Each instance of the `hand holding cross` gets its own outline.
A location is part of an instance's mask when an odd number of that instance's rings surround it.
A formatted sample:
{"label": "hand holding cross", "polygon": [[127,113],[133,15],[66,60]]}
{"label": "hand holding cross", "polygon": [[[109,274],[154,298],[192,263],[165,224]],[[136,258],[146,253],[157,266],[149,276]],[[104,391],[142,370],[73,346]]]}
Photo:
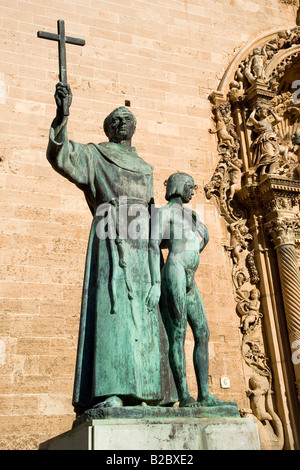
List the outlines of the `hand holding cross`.
{"label": "hand holding cross", "polygon": [[70,87],[67,82],[66,52],[65,44],[68,43],[82,46],[85,45],[85,41],[81,39],[77,38],[69,37],[65,35],[65,25],[63,20],[58,20],[57,24],[58,30],[58,34],[56,34],[40,31],[36,32],[38,37],[56,41],[58,42],[59,68],[59,79],[60,81],[57,86],[55,96],[58,112],[62,116],[69,116],[69,106],[71,105],[72,97]]}
{"label": "hand holding cross", "polygon": [[64,118],[64,117],[69,115],[69,109],[71,105],[72,99],[72,94],[71,89],[69,84],[64,84],[62,81],[58,82],[56,86],[56,90],[54,95],[57,108],[57,114],[58,122],[62,122]]}

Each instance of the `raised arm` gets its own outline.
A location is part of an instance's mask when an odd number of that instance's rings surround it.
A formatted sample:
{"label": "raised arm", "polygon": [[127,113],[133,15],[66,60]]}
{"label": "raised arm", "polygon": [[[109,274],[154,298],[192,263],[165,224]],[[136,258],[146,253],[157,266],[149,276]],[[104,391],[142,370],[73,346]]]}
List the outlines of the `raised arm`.
{"label": "raised arm", "polygon": [[246,124],[251,127],[257,127],[259,124],[257,120],[255,119],[256,109],[255,107],[254,109],[251,113],[248,119],[247,120]]}
{"label": "raised arm", "polygon": [[273,120],[272,125],[276,125],[283,120],[282,119],[280,116],[278,116],[270,107],[270,112],[274,118],[274,122]]}
{"label": "raised arm", "polygon": [[72,100],[72,93],[69,85],[65,85],[60,82],[56,85],[55,98],[57,108],[56,112],[56,116],[52,123],[50,130],[47,152],[47,159],[56,171],[77,185],[87,185],[89,181],[90,171],[90,163],[91,157],[89,154],[88,146],[76,143],[68,139],[67,130],[67,124],[68,118],[65,111],[70,107]]}

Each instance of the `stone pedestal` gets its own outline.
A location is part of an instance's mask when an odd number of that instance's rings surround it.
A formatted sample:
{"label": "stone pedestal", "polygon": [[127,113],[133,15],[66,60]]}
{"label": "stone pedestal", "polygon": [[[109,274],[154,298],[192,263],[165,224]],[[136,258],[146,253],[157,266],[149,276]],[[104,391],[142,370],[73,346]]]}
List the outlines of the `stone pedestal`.
{"label": "stone pedestal", "polygon": [[155,450],[173,451],[180,450],[184,451],[207,450],[260,450],[259,438],[256,424],[250,419],[235,417],[211,418],[190,418],[175,417],[171,418],[138,418],[126,419],[120,418],[96,419],[79,425],[68,432],[40,444],[40,450],[101,450],[110,451],[114,450],[123,451],[131,450],[135,451],[146,450],[157,451]]}

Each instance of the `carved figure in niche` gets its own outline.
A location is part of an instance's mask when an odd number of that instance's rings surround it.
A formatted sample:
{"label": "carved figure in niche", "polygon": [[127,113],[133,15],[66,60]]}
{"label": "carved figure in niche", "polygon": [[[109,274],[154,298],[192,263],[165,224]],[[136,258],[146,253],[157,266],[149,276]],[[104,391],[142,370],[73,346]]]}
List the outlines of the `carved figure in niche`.
{"label": "carved figure in niche", "polygon": [[246,64],[241,64],[239,68],[239,73],[243,73],[246,78],[250,84],[254,84],[256,80],[265,80],[264,70],[267,58],[266,45],[262,47],[257,47],[253,49],[252,53],[249,60]]}
{"label": "carved figure in niche", "polygon": [[242,330],[244,333],[248,333],[249,328],[257,324],[259,319],[262,315],[260,312],[260,303],[259,299],[261,294],[257,288],[253,288],[250,292],[238,290],[237,293],[239,300],[237,307],[239,313],[242,317]]}
{"label": "carved figure in niche", "polygon": [[229,188],[227,191],[227,197],[228,205],[232,200],[234,196],[234,195],[240,184],[241,177],[241,173],[242,161],[237,158],[230,158],[232,157],[225,154],[223,156],[223,160],[227,163],[227,167],[229,183]]}
{"label": "carved figure in niche", "polygon": [[216,128],[215,130],[211,129],[209,129],[209,133],[213,134],[217,133],[219,141],[218,146],[219,150],[223,145],[228,146],[233,148],[236,147],[234,137],[228,132],[227,127],[220,109],[218,106],[215,106],[213,110],[215,118]]}
{"label": "carved figure in niche", "polygon": [[271,391],[269,382],[266,377],[259,376],[255,375],[249,379],[249,389],[247,393],[250,400],[250,406],[253,414],[257,420],[258,429],[262,450],[282,450],[284,443],[284,436],[282,423],[278,415],[274,412],[272,400],[271,396],[273,392]]}
{"label": "carved figure in niche", "polygon": [[285,45],[289,45],[289,44],[294,37],[296,33],[289,31],[291,30],[282,30],[278,32],[278,34],[273,39],[269,41],[266,45],[267,49],[269,46],[271,49],[276,51],[282,49]]}
{"label": "carved figure in niche", "polygon": [[292,151],[295,156],[297,159],[297,163],[298,163],[295,169],[296,176],[299,180],[300,178],[300,134],[296,132],[296,133],[293,134],[292,139]]}
{"label": "carved figure in niche", "polygon": [[239,168],[231,168],[228,173],[229,173],[229,182],[230,186],[228,192],[228,202],[232,201],[233,198],[236,190],[240,182],[241,173]]}
{"label": "carved figure in niche", "polygon": [[[153,289],[148,300],[150,308],[155,306],[159,299],[161,279],[161,312],[169,340],[169,358],[177,389],[180,407],[214,406],[223,405],[236,405],[235,403],[223,402],[209,394],[208,375],[209,360],[208,353],[208,347],[209,333],[205,311],[202,299],[194,278],[200,259],[200,254],[208,242],[209,238],[207,228],[199,219],[196,213],[189,208],[183,208],[183,204],[188,203],[194,194],[194,180],[190,175],[183,173],[175,173],[168,178],[166,188],[166,197],[168,204],[160,208],[157,213],[152,225],[152,234],[150,242],[150,262]],[[191,327],[195,341],[193,357],[195,373],[198,387],[198,394],[197,401],[192,397],[188,389],[186,374],[186,362],[184,345],[188,322]],[[168,250],[168,255],[165,263],[160,273],[160,246],[165,246]]]}
{"label": "carved figure in niche", "polygon": [[253,239],[250,233],[249,235],[249,230],[244,221],[239,221],[233,223],[229,225],[230,234],[231,234],[230,242],[230,246],[226,246],[226,249],[231,252],[233,262],[235,265],[239,265],[240,259],[240,254],[243,250],[247,248],[247,243]]}
{"label": "carved figure in niche", "polygon": [[246,275],[243,271],[244,270],[240,270],[238,271],[237,271],[233,279],[234,279],[234,281],[235,285],[238,289],[242,287],[243,284],[247,281],[248,281],[248,277]]}
{"label": "carved figure in niche", "polygon": [[239,97],[243,95],[244,94],[243,85],[243,81],[241,80],[233,80],[229,85],[229,89],[228,96],[231,101],[235,101],[239,99]]}
{"label": "carved figure in niche", "polygon": [[[272,175],[275,171],[276,165],[278,161],[281,150],[274,127],[276,125],[283,119],[274,113],[270,107],[264,104],[262,104],[253,109],[247,121],[247,124],[258,136],[251,145],[253,152],[253,165],[252,172],[259,172],[261,176],[267,173]],[[273,116],[274,120],[271,122],[267,119],[270,114]]]}
{"label": "carved figure in niche", "polygon": [[265,65],[267,57],[266,50],[266,46],[262,47],[262,48],[258,47],[253,49],[253,55],[249,63],[249,67],[251,70],[253,74],[255,79],[265,79],[264,70]]}
{"label": "carved figure in niche", "polygon": [[292,94],[289,91],[276,96],[272,99],[271,103],[276,114],[280,116],[282,120],[277,129],[277,134],[280,151],[279,159],[276,170],[279,175],[283,175],[292,179],[298,179],[299,151],[299,139],[297,138],[299,125],[300,105],[294,103]]}
{"label": "carved figure in niche", "polygon": [[272,420],[271,416],[266,410],[266,394],[269,393],[269,384],[268,379],[257,376],[252,376],[249,380],[249,389],[247,394],[250,398],[250,405],[253,413],[260,421],[267,420]]}

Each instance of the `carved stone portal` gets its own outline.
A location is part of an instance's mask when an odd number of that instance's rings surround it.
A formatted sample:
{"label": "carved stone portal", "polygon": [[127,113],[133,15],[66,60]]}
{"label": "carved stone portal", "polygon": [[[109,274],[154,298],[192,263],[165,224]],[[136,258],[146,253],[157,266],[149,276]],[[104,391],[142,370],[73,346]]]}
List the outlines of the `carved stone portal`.
{"label": "carved stone portal", "polygon": [[[292,448],[299,437],[297,419],[300,410],[291,409],[291,403],[296,400],[300,403],[300,361],[294,349],[300,346],[300,277],[299,273],[300,245],[300,221],[299,208],[300,186],[300,89],[300,69],[299,65],[300,49],[300,26],[267,36],[265,41],[261,38],[238,60],[233,60],[221,82],[219,89],[211,95],[213,128],[210,132],[216,134],[219,163],[205,189],[207,198],[214,198],[228,229],[228,243],[225,247],[232,262],[232,277],[235,290],[242,342],[242,354],[245,366],[246,388],[251,412],[260,423],[262,448],[283,448],[285,433],[286,446]],[[279,377],[294,374],[295,385],[285,382],[286,392],[279,387]],[[278,402],[285,424],[284,433],[280,417],[274,410]],[[285,347],[283,337],[286,333],[290,348],[288,352]],[[273,371],[274,366],[276,381],[274,386]],[[291,426],[288,417],[293,414]]]}

